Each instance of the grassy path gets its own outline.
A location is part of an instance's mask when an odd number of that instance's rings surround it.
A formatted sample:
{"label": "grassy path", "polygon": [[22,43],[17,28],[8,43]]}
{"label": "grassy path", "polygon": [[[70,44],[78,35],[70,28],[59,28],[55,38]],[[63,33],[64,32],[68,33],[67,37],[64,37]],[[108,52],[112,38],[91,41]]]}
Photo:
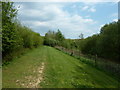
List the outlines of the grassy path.
{"label": "grassy path", "polygon": [[75,88],[73,87],[80,88],[88,87],[93,88],[95,87],[100,88],[113,88],[118,86],[118,82],[116,80],[102,72],[88,65],[83,63],[76,59],[53,48],[51,47],[43,46],[30,51],[19,58],[17,58],[14,60],[8,65],[3,67],[3,88],[14,88],[12,87],[19,88],[17,87],[21,88],[24,87],[24,88],[28,87],[29,88],[33,87],[42,88],[40,87],[47,88]]}

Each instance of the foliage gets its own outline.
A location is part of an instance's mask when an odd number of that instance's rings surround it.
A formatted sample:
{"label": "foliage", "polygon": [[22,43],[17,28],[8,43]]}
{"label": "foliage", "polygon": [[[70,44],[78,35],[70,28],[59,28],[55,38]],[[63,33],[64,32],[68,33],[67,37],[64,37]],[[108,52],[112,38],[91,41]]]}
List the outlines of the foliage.
{"label": "foliage", "polygon": [[14,8],[13,2],[2,2],[2,22],[3,20],[2,25],[2,48],[3,60],[5,59],[3,58],[10,57],[6,59],[9,60],[11,60],[12,59],[14,55],[12,55],[12,53],[17,52],[21,51],[19,50],[24,50],[21,48],[30,48],[37,47],[42,44],[43,41],[39,33],[34,32],[29,28],[25,26],[22,26],[15,18],[17,15],[17,9]]}
{"label": "foliage", "polygon": [[104,25],[101,29],[100,34],[94,35],[83,40],[82,41],[80,44],[82,45],[81,49],[84,54],[98,55],[100,57],[107,58],[105,59],[119,60],[120,57],[119,52],[120,54],[119,48],[120,44],[118,38],[119,40],[120,32],[118,32],[118,22],[112,22],[112,23]]}
{"label": "foliage", "polygon": [[[117,21],[119,22],[114,22],[105,25],[101,28],[100,33],[87,38],[84,38],[82,33],[79,35],[80,39],[65,39],[64,35],[62,33],[58,28],[58,31],[56,32],[52,31],[48,31],[45,35],[44,40],[44,45],[48,45],[53,47],[56,46],[60,46],[64,47],[68,49],[74,49],[79,50],[83,53],[85,54],[96,55],[103,58],[107,59],[118,60],[120,59],[120,54],[119,56],[120,50],[119,52],[120,46],[120,42],[119,37],[120,39],[120,33],[118,29],[120,26],[120,25],[118,25],[120,22],[120,20]],[[2,48],[3,58],[7,55],[8,55],[12,52],[14,52],[19,50],[22,48],[29,48],[38,47],[40,44],[41,46],[43,41],[43,37],[41,37],[39,33],[34,32],[29,28],[25,26],[23,26],[18,22],[14,19],[17,15],[17,8],[16,10],[12,2],[3,2],[2,5],[2,22],[3,20],[2,27]]]}
{"label": "foliage", "polygon": [[2,25],[2,48],[3,58],[5,54],[8,54],[13,50],[17,49],[19,47],[18,34],[17,36],[16,31],[14,27],[13,18],[16,16],[17,10],[13,8],[13,3],[9,2],[2,2],[2,22],[3,20]]}
{"label": "foliage", "polygon": [[58,45],[61,46],[65,38],[64,37],[60,30],[56,31],[58,32],[50,31],[48,31],[45,35],[44,41],[44,45],[48,45],[53,47],[54,46]]}
{"label": "foliage", "polygon": [[113,60],[115,61],[120,59],[120,54],[119,56],[120,50],[119,52],[120,46],[119,38],[120,36],[120,31],[119,33],[118,29],[120,26],[120,25],[117,25],[120,23],[120,19],[118,22],[114,22],[104,25],[101,29],[99,34],[95,34],[92,36],[85,38],[83,38],[83,34],[81,33],[79,37],[81,38],[79,39],[65,39],[61,32],[58,29],[58,32],[54,32],[50,31],[47,33],[46,32],[44,44],[46,45],[53,46],[61,46],[71,50],[73,50],[73,49],[78,51],[78,50],[84,54],[93,55],[107,59]]}

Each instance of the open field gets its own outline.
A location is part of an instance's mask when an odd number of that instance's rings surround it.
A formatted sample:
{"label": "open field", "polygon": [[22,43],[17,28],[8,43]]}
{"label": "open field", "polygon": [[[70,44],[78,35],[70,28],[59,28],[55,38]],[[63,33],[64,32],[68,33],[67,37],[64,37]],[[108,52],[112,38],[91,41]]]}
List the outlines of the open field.
{"label": "open field", "polygon": [[118,81],[111,77],[107,75],[103,72],[98,70],[99,69],[94,68],[89,65],[84,63],[77,59],[66,54],[51,47],[45,46],[43,46],[29,51],[20,57],[13,60],[10,64],[3,66],[3,88],[114,88],[118,87]]}

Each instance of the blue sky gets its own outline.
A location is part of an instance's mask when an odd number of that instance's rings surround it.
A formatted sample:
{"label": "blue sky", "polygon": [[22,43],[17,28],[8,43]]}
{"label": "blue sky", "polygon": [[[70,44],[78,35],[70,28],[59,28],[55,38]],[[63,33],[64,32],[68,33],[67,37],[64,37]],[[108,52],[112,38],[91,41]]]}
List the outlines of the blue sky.
{"label": "blue sky", "polygon": [[18,20],[20,20],[22,24],[29,27],[34,31],[39,33],[42,35],[44,35],[48,30],[52,30],[57,31],[59,28],[66,38],[80,38],[78,37],[82,32],[84,35],[84,37],[87,37],[100,32],[100,27],[107,23],[109,23],[117,20],[118,16],[118,3],[116,2],[91,2],[87,3],[83,2],[16,2],[15,5],[16,7],[20,6],[20,8],[18,8]]}

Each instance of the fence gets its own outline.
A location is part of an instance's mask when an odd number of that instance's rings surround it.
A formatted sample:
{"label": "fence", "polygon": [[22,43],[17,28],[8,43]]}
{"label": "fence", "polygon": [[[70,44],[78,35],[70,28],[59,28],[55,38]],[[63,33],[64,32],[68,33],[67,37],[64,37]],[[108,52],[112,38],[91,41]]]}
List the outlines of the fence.
{"label": "fence", "polygon": [[76,50],[70,50],[62,47],[56,46],[55,48],[68,54],[77,58],[81,61],[87,64],[89,64],[94,67],[96,67],[96,68],[104,71],[109,74],[113,76],[117,79],[118,79],[118,82],[120,82],[120,64],[113,62],[109,60],[101,59],[103,58],[98,58],[97,56],[85,55],[81,54],[81,52]]}

